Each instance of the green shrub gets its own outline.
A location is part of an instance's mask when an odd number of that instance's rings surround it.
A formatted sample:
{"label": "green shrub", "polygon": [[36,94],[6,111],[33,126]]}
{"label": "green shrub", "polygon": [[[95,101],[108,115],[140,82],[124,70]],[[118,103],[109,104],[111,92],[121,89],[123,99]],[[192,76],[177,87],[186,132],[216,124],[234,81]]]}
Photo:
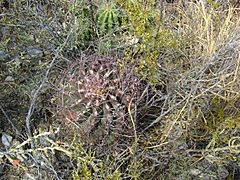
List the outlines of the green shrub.
{"label": "green shrub", "polygon": [[125,49],[125,56],[124,60],[127,61],[134,62],[137,66],[136,71],[146,79],[153,84],[156,84],[161,78],[158,72],[158,65],[159,59],[162,53],[167,49],[175,48],[177,45],[177,40],[174,36],[173,32],[169,29],[165,27],[161,19],[160,11],[155,5],[155,1],[149,1],[145,2],[139,1],[127,1],[127,2],[119,0],[118,2],[126,15],[126,16],[122,18],[122,23],[126,28],[130,35],[138,39],[137,43]]}

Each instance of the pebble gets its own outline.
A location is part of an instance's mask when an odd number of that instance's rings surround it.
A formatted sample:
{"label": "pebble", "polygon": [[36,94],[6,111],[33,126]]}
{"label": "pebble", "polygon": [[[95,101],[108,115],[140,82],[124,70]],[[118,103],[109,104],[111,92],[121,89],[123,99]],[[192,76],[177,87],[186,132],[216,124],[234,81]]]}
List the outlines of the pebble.
{"label": "pebble", "polygon": [[34,46],[30,46],[27,48],[27,52],[29,56],[34,58],[35,57],[42,57],[43,55],[43,50],[41,48]]}
{"label": "pebble", "polygon": [[4,51],[1,51],[0,49],[0,62],[3,61],[7,61],[9,58],[10,57],[9,54]]}

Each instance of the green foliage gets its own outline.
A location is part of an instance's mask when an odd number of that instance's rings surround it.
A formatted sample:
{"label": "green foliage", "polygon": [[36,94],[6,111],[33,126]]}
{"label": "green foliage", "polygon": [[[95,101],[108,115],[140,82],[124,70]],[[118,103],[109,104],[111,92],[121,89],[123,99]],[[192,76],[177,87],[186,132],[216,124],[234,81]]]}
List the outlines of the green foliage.
{"label": "green foliage", "polygon": [[138,67],[137,67],[136,71],[151,83],[156,85],[160,78],[158,72],[158,67],[157,63],[161,54],[165,48],[175,48],[177,45],[177,41],[173,34],[171,30],[165,27],[162,23],[159,9],[155,7],[155,1],[148,1],[143,3],[142,1],[127,1],[127,2],[119,0],[119,4],[121,4],[121,7],[126,14],[126,17],[123,17],[122,21],[123,25],[127,27],[129,33],[138,38],[140,41],[132,47],[126,48],[125,53],[125,60],[128,61],[137,63]]}
{"label": "green foliage", "polygon": [[9,43],[10,39],[11,38],[8,38],[1,40],[0,45],[0,47],[1,50],[7,49],[7,44]]}
{"label": "green foliage", "polygon": [[226,118],[224,122],[222,124],[222,128],[234,129],[237,128],[235,129],[240,129],[240,117],[238,116],[236,117],[232,117]]}
{"label": "green foliage", "polygon": [[75,180],[86,180],[97,179],[116,180],[120,180],[121,173],[116,169],[111,172],[109,168],[108,167],[104,165],[104,161],[98,159],[94,156],[94,152],[88,151],[84,149],[80,143],[74,143],[74,147],[75,149],[73,154],[74,158],[73,158],[76,162],[77,165],[72,172],[72,178]]}
{"label": "green foliage", "polygon": [[64,28],[70,32],[65,32],[63,31],[69,37],[67,44],[68,47],[70,45],[71,50],[72,49],[79,49],[77,48],[83,49],[87,48],[90,44],[96,37],[95,22],[94,24],[95,19],[94,18],[97,7],[93,4],[86,0],[77,0],[67,5],[67,13],[69,13],[69,17],[65,20]]}
{"label": "green foliage", "polygon": [[218,8],[219,6],[218,2],[216,2],[213,0],[207,0],[207,2],[211,4],[214,8]]}
{"label": "green foliage", "polygon": [[[87,179],[92,179],[93,173],[93,171],[95,171],[102,167],[102,163],[98,162],[95,158],[91,151],[88,152],[81,147],[83,146],[79,143],[75,143],[74,145],[75,149],[73,155],[75,157],[72,157],[76,160],[77,164],[77,167],[73,170],[72,175],[73,179],[82,179],[80,178]],[[96,160],[96,162],[93,161]]]}
{"label": "green foliage", "polygon": [[225,116],[224,108],[226,103],[227,102],[225,102],[221,99],[218,97],[216,96],[211,99],[211,103],[210,105],[212,109],[211,113],[208,115],[206,115],[207,119],[207,125],[211,130],[216,131],[216,130],[221,122],[224,120]]}

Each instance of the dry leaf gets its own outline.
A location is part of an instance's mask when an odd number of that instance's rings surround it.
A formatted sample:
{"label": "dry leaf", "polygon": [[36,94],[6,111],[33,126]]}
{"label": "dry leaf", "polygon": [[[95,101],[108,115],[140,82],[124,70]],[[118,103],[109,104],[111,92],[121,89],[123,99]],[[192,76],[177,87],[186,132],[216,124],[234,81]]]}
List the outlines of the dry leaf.
{"label": "dry leaf", "polygon": [[14,160],[12,160],[12,164],[16,166],[20,164],[20,160],[16,159]]}

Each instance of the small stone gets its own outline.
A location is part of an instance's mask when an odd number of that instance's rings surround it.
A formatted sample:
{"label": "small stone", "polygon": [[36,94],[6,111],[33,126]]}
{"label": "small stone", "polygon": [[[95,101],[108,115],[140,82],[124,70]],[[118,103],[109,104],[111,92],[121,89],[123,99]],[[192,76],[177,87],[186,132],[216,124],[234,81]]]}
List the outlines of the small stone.
{"label": "small stone", "polygon": [[229,173],[227,169],[223,166],[219,166],[218,169],[218,175],[219,177],[217,178],[222,179],[226,179],[228,177]]}
{"label": "small stone", "polygon": [[26,172],[23,176],[23,179],[26,180],[36,180],[38,178],[33,175],[34,174],[27,173]]}
{"label": "small stone", "polygon": [[197,176],[201,174],[203,172],[198,169],[190,169],[190,174],[194,176]]}
{"label": "small stone", "polygon": [[6,147],[4,148],[9,148],[11,144],[13,137],[7,134],[8,133],[3,133],[2,136],[1,140],[2,138],[2,144]]}
{"label": "small stone", "polygon": [[2,164],[0,164],[0,174],[4,172],[4,165]]}
{"label": "small stone", "polygon": [[16,62],[19,62],[20,60],[19,56],[18,55],[14,57],[13,56],[13,60]]}
{"label": "small stone", "polygon": [[43,56],[43,52],[41,48],[33,46],[29,46],[27,49],[27,52],[29,56],[34,58],[35,57],[42,57]]}
{"label": "small stone", "polygon": [[13,82],[14,80],[15,79],[11,76],[7,76],[5,79],[5,82]]}
{"label": "small stone", "polygon": [[9,57],[9,53],[8,55],[5,51],[0,51],[0,61],[4,61],[8,60],[10,56]]}

